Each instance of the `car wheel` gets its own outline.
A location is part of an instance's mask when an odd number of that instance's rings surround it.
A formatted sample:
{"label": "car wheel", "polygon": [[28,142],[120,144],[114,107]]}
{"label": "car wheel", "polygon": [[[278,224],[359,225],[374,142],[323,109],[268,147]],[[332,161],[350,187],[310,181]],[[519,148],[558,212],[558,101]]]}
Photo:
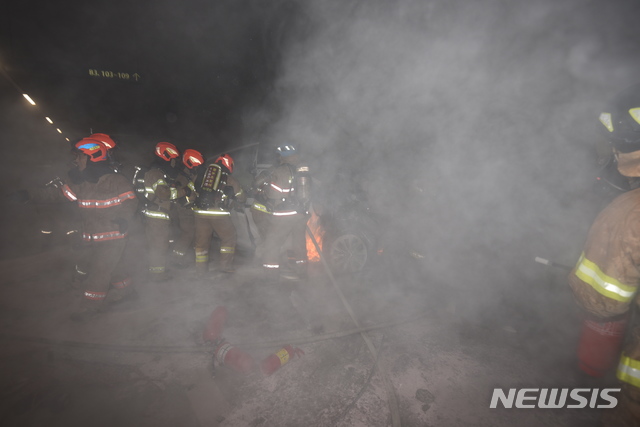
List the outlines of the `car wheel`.
{"label": "car wheel", "polygon": [[330,241],[327,249],[325,255],[332,270],[337,274],[342,274],[357,273],[363,270],[369,258],[367,245],[364,239],[356,234],[347,233],[338,236]]}

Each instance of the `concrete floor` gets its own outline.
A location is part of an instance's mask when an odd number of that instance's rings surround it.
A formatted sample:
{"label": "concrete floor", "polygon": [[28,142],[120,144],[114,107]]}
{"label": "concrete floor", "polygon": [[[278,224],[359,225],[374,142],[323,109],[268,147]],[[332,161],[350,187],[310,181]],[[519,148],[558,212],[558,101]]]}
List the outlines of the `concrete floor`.
{"label": "concrete floor", "polygon": [[[75,252],[69,245],[59,244],[50,249],[2,261],[0,337],[4,342],[0,355],[2,362],[2,425],[47,425],[196,426],[443,426],[596,426],[602,409],[489,409],[493,388],[600,387],[615,383],[609,378],[598,381],[578,376],[574,359],[579,323],[569,298],[546,298],[541,301],[499,303],[479,311],[471,309],[481,295],[457,291],[421,278],[419,271],[394,280],[391,265],[410,265],[388,253],[362,275],[336,278],[343,300],[319,263],[313,266],[309,282],[282,281],[279,285],[264,287],[259,270],[243,259],[234,278],[225,281],[195,280],[189,270],[175,270],[177,279],[166,283],[146,283],[140,270],[137,277],[139,300],[104,314],[85,324],[72,323],[68,317],[80,297],[67,287]],[[222,304],[229,310],[223,337],[252,357],[256,367],[250,374],[239,374],[227,366],[213,365],[213,348],[202,341],[202,331],[211,311]],[[306,354],[294,358],[269,377],[257,370],[259,362],[287,343],[301,349]],[[563,275],[541,269],[542,285],[552,287],[562,283]],[[362,330],[378,355],[377,363],[363,338]],[[360,325],[359,331],[347,310],[347,304]]]}

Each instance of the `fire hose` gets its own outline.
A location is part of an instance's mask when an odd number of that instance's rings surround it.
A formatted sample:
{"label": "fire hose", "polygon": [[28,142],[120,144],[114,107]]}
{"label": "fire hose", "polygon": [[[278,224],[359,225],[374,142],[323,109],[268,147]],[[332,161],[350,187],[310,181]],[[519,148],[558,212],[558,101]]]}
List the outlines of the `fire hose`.
{"label": "fire hose", "polygon": [[[387,372],[382,366],[382,362],[378,360],[378,355],[372,341],[365,331],[361,331],[360,334],[377,364],[379,369],[380,374],[387,393],[389,403],[389,407],[391,415],[392,425],[396,427],[401,425],[399,407],[395,393]],[[346,310],[357,328],[361,327],[352,309],[335,279],[328,264],[315,238],[307,224],[306,230],[312,241],[320,257],[322,264]]]}
{"label": "fire hose", "polygon": [[[212,351],[210,345],[189,346],[173,345],[146,345],[112,344],[86,342],[67,340],[58,340],[49,338],[35,337],[6,333],[0,333],[0,340],[21,342],[51,346],[84,349],[139,353],[208,353]],[[339,338],[373,330],[388,328],[415,321],[426,316],[425,312],[404,319],[363,327],[305,337],[300,337],[258,342],[238,342],[237,345],[246,348],[272,348],[280,345],[284,342],[297,345],[313,343],[331,339]]]}

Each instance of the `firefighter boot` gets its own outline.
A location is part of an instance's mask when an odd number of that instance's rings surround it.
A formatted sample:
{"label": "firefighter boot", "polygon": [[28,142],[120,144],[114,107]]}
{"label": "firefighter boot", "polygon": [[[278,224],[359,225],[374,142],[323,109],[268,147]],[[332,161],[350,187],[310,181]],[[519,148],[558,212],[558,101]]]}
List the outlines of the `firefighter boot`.
{"label": "firefighter boot", "polygon": [[95,317],[100,311],[101,302],[93,301],[84,298],[81,304],[79,310],[72,313],[70,317],[72,321],[79,323],[84,323],[89,321]]}
{"label": "firefighter boot", "polygon": [[173,250],[170,256],[171,258],[171,262],[173,266],[179,269],[184,269],[189,267],[189,261],[186,254],[185,253],[174,250]]}

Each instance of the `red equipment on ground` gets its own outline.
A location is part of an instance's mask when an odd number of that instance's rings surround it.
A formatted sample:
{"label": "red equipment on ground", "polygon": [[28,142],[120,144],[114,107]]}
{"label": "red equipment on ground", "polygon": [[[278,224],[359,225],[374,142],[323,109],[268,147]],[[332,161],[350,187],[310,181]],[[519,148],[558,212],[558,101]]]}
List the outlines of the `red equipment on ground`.
{"label": "red equipment on ground", "polygon": [[287,363],[290,359],[296,356],[304,355],[304,353],[301,349],[293,347],[289,345],[285,345],[285,346],[276,352],[270,355],[261,362],[261,369],[262,373],[266,376],[270,375],[276,371],[282,366]]}
{"label": "red equipment on ground", "polygon": [[611,369],[615,366],[618,361],[627,323],[627,319],[609,322],[597,322],[590,320],[584,320],[582,330],[578,351],[579,366],[582,371],[593,377],[602,377]]}
{"label": "red equipment on ground", "polygon": [[230,367],[232,369],[237,372],[245,374],[250,372],[253,370],[254,362],[252,357],[246,353],[222,339],[215,351],[215,359],[219,364]]}
{"label": "red equipment on ground", "polygon": [[225,306],[217,306],[211,314],[205,327],[202,337],[205,342],[210,342],[214,343],[222,334],[223,329],[227,318],[228,312]]}

